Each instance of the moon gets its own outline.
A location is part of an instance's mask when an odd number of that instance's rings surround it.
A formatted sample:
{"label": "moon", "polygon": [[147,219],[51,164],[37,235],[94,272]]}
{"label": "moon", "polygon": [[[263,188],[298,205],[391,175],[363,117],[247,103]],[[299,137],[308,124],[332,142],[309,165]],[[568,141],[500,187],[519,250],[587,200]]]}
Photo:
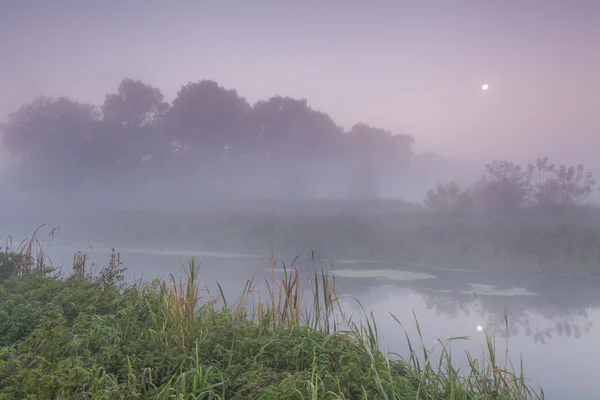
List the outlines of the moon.
{"label": "moon", "polygon": [[478,329],[476,330],[480,332],[483,331],[483,327],[480,325],[479,324],[476,328]]}
{"label": "moon", "polygon": [[483,84],[481,88],[481,89],[485,91],[488,90],[489,86],[488,84]]}

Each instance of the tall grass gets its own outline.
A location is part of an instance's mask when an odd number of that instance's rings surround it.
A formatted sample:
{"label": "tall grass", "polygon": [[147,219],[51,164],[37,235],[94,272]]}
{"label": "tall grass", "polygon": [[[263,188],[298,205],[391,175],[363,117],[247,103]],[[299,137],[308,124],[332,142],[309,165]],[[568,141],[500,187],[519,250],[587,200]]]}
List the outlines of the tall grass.
{"label": "tall grass", "polygon": [[[53,268],[50,258],[46,254],[44,250],[44,246],[37,236],[41,229],[47,226],[46,224],[41,224],[28,239],[24,239],[14,248],[13,238],[9,235],[2,246],[0,246],[0,251],[6,255],[9,254],[16,256],[17,262],[11,264],[11,274],[13,273],[20,277],[23,277],[50,270],[46,268]],[[48,225],[50,231],[47,236],[51,242],[58,234],[59,228]],[[47,263],[51,264],[48,267]],[[5,267],[8,269],[8,265]]]}
{"label": "tall grass", "polygon": [[[276,277],[276,258],[271,250],[271,277],[263,282],[249,278],[236,302],[230,302],[219,284],[214,295],[201,281],[200,265],[194,257],[184,267],[185,277],[124,284],[121,275],[109,273],[115,268],[114,261],[96,276],[80,273],[67,278],[48,277],[42,262],[37,272],[19,273],[0,286],[0,307],[13,307],[11,316],[20,313],[19,303],[28,301],[45,310],[41,317],[27,323],[32,326],[16,335],[5,324],[0,326],[0,340],[8,345],[0,349],[0,398],[20,398],[27,395],[42,398],[230,399],[531,399],[544,397],[543,391],[535,391],[524,376],[522,360],[518,372],[508,360],[508,344],[503,363],[498,361],[494,338],[486,333],[487,352],[477,359],[467,353],[468,367],[465,371],[455,368],[449,344],[464,337],[440,340],[441,354],[437,357],[425,347],[418,319],[413,310],[415,328],[421,341],[420,349],[412,342],[403,324],[393,315],[406,336],[409,352],[405,357],[382,351],[380,334],[374,316],[360,305],[363,313],[355,320],[343,312],[333,279],[325,269],[310,273],[306,282],[310,290],[305,298],[298,267],[293,262],[290,268],[283,264],[283,278]],[[74,259],[74,269],[85,269],[85,257],[79,256]],[[70,296],[76,296],[80,303],[73,303]],[[505,313],[506,329],[509,316]]]}
{"label": "tall grass", "polygon": [[195,257],[192,257],[189,262],[188,267],[183,269],[187,275],[185,286],[181,278],[178,283],[171,273],[169,282],[162,282],[161,289],[161,296],[164,307],[163,312],[164,318],[162,326],[163,332],[170,330],[174,333],[175,342],[183,349],[189,350],[193,344],[195,333],[195,323],[197,316],[197,306],[200,296],[200,283],[199,279],[200,265],[196,261]]}
{"label": "tall grass", "polygon": [[[410,353],[407,359],[397,354],[385,354],[381,351],[380,334],[373,314],[366,311],[359,302],[365,319],[360,322],[355,322],[343,312],[336,293],[334,279],[326,270],[315,271],[308,281],[312,294],[312,301],[309,306],[303,302],[304,291],[300,288],[298,267],[294,267],[291,272],[283,263],[283,279],[275,279],[275,260],[272,252],[270,259],[271,279],[265,281],[268,296],[266,300],[262,299],[255,280],[248,280],[233,312],[227,308],[227,302],[220,288],[222,306],[218,312],[225,312],[234,319],[246,310],[255,309],[252,319],[261,329],[286,330],[297,329],[304,326],[327,335],[321,346],[333,338],[346,340],[353,350],[367,356],[373,376],[377,394],[383,399],[425,398],[430,399],[471,399],[480,398],[515,399],[534,399],[545,398],[542,389],[538,392],[528,385],[524,373],[522,359],[518,372],[511,364],[508,357],[508,334],[503,364],[498,363],[495,339],[485,331],[487,351],[481,358],[474,358],[470,353],[466,352],[469,368],[466,374],[455,368],[448,344],[454,341],[471,339],[467,336],[450,338],[444,341],[437,339],[443,351],[435,361],[425,347],[417,315],[413,311],[415,327],[421,342],[422,360],[418,355],[406,330],[405,334]],[[313,364],[309,386],[311,398],[321,398],[320,373]],[[199,285],[195,280],[199,275],[194,271],[195,265],[192,259],[187,269],[188,287],[197,293]],[[398,366],[404,368],[416,386],[411,388],[397,382]],[[193,314],[185,313],[189,321],[184,325],[192,326]],[[258,301],[250,302],[250,296],[258,292]],[[508,313],[505,312],[506,331],[508,332]],[[393,314],[392,316],[404,331],[404,326]],[[213,299],[210,306],[215,307],[220,301]],[[346,326],[346,330],[336,330],[339,325]],[[165,296],[165,305],[170,304],[169,298]],[[328,392],[329,397],[336,394]]]}

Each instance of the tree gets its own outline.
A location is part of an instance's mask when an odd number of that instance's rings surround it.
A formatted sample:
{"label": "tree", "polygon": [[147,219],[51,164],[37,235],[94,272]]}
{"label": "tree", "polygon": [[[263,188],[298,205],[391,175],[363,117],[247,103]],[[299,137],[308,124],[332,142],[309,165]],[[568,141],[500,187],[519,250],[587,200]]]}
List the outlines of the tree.
{"label": "tree", "polygon": [[394,134],[390,131],[372,126],[365,123],[359,123],[354,125],[350,131],[344,134],[342,138],[341,149],[345,159],[345,163],[352,173],[350,185],[350,192],[356,195],[367,196],[378,196],[381,186],[386,187],[397,183],[400,171],[407,168],[413,156],[412,149],[414,138],[409,135]]}
{"label": "tree", "polygon": [[52,185],[57,180],[81,182],[84,178],[91,183],[102,175],[110,183],[117,174],[137,172],[136,178],[164,172],[171,174],[189,171],[195,179],[212,179],[211,168],[193,168],[200,164],[220,169],[223,177],[250,179],[260,175],[269,183],[275,179],[307,182],[301,191],[309,191],[309,186],[331,187],[332,180],[338,181],[335,191],[341,193],[353,177],[357,196],[376,196],[383,182],[397,182],[398,171],[412,158],[413,137],[408,135],[396,135],[389,131],[362,123],[356,125],[348,132],[336,124],[328,114],[312,109],[305,99],[275,96],[252,106],[234,90],[224,88],[211,79],[192,82],[182,86],[170,107],[160,89],[130,78],[121,80],[115,93],[107,94],[101,107],[76,102],[64,97],[53,99],[39,97],[12,114],[2,132],[2,139],[11,159],[21,160],[17,167]]}
{"label": "tree", "polygon": [[572,166],[549,164],[548,157],[537,159],[535,170],[537,174],[537,181],[535,187],[535,191],[532,201],[533,205],[540,208],[550,208],[576,206],[587,199],[591,195],[595,180],[591,172],[585,172],[583,165]]}
{"label": "tree", "polygon": [[485,166],[487,172],[480,183],[482,190],[482,202],[485,210],[491,212],[509,212],[517,210],[529,204],[532,193],[532,185],[531,181],[534,168],[531,164],[524,168],[512,162],[495,160]]}
{"label": "tree", "polygon": [[219,157],[227,152],[237,150],[246,140],[245,136],[252,130],[249,119],[251,108],[245,99],[237,94],[236,90],[227,90],[211,80],[203,80],[198,82],[191,82],[181,88],[178,93],[167,116],[167,128],[170,139],[189,149],[193,153],[201,153],[207,156],[213,155]]}
{"label": "tree", "polygon": [[23,105],[20,109],[9,116],[8,123],[4,126],[3,143],[11,154],[25,159],[30,158],[52,158],[71,155],[74,149],[69,147],[90,139],[90,130],[91,122],[98,121],[100,115],[97,108],[91,104],[77,103],[65,97],[54,99],[40,96],[30,103]]}
{"label": "tree", "polygon": [[435,212],[452,214],[463,213],[469,210],[475,202],[471,190],[466,190],[462,191],[459,186],[454,180],[447,183],[438,183],[438,184],[435,190],[429,190],[426,196],[424,203],[426,207]]}
{"label": "tree", "polygon": [[10,115],[3,132],[3,143],[12,156],[19,160],[12,172],[17,172],[21,184],[29,184],[41,187],[58,185],[74,187],[81,183],[90,171],[90,154],[98,150],[92,145],[100,123],[100,112],[94,105],[75,102],[65,97],[54,99],[41,96],[30,103],[24,105],[17,111]]}
{"label": "tree", "polygon": [[455,182],[447,184],[438,184],[436,191],[430,190],[427,194],[425,204],[431,209],[436,211],[451,210],[464,206],[491,212],[509,212],[530,206],[538,208],[551,208],[575,206],[584,202],[592,193],[595,180],[590,172],[585,172],[583,165],[571,166],[550,164],[548,157],[537,159],[535,166],[531,164],[524,168],[509,161],[494,161],[486,166],[487,173],[469,190],[462,194]]}
{"label": "tree", "polygon": [[305,99],[295,99],[288,97],[275,96],[266,101],[260,101],[255,104],[252,112],[254,124],[257,128],[255,147],[261,154],[278,155],[287,159],[294,156],[299,156],[312,159],[330,157],[339,145],[339,140],[343,131],[327,114],[314,110],[309,107]]}
{"label": "tree", "polygon": [[395,162],[408,163],[413,157],[412,147],[414,144],[414,139],[411,135],[399,134],[392,134],[392,132],[384,129],[374,127],[365,123],[359,123],[354,125],[350,131],[344,135],[347,143],[348,150],[353,154],[360,154],[364,158],[381,162]]}
{"label": "tree", "polygon": [[168,103],[164,102],[164,97],[160,89],[147,85],[140,81],[127,78],[122,81],[118,88],[118,92],[114,94],[107,94],[102,109],[104,121],[134,128],[139,128],[152,122],[159,118],[163,117],[169,107]]}

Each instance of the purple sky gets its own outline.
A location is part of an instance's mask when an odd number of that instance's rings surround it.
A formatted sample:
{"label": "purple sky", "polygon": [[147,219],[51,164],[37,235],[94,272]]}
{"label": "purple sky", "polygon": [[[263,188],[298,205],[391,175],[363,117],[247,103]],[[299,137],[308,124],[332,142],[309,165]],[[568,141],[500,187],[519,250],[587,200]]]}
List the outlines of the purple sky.
{"label": "purple sky", "polygon": [[[77,100],[101,103],[107,91],[114,91],[123,77],[135,78],[160,87],[170,101],[183,83],[209,78],[229,88],[235,88],[251,102],[277,94],[307,98],[311,106],[329,113],[344,128],[361,121],[416,136],[418,151],[435,151],[443,155],[481,162],[494,158],[530,159],[547,154],[559,161],[600,162],[600,0],[412,1],[358,2],[268,1],[226,2],[208,1],[63,1],[8,0],[0,2],[0,119],[38,94],[55,96],[63,94]],[[484,82],[491,86],[487,93],[479,89]]]}

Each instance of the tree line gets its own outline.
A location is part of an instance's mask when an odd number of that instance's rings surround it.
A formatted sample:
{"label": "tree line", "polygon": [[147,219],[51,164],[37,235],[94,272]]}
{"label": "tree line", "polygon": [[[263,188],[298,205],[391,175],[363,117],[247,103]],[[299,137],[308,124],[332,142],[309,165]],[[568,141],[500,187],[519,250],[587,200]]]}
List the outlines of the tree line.
{"label": "tree line", "polygon": [[513,212],[526,208],[554,210],[589,204],[596,181],[592,173],[584,169],[583,165],[572,166],[551,164],[547,157],[537,159],[535,163],[522,166],[512,162],[495,160],[485,166],[485,174],[472,187],[462,188],[454,181],[438,184],[436,188],[428,191],[424,203],[430,210],[442,213],[453,214],[477,211],[481,212],[502,213]]}
{"label": "tree line", "polygon": [[11,114],[2,128],[2,141],[13,161],[10,175],[23,182],[73,186],[101,177],[121,176],[135,171],[137,177],[150,177],[158,174],[176,176],[189,171],[227,170],[232,173],[285,168],[290,171],[308,164],[315,166],[315,170],[326,173],[336,166],[353,174],[354,179],[368,191],[368,184],[386,171],[401,171],[412,160],[414,139],[411,135],[399,134],[361,122],[346,131],[338,125],[325,113],[312,109],[304,99],[276,96],[252,105],[235,90],[225,88],[210,79],[184,84],[172,102],[166,102],[160,89],[135,79],[123,79],[116,92],[107,94],[102,105],[77,102],[66,97],[52,98],[40,96]]}
{"label": "tree line", "polygon": [[[86,183],[110,182],[116,179],[127,182],[184,176],[194,184],[205,185],[216,177],[222,180],[237,180],[235,184],[262,176],[268,181],[277,178],[299,187],[299,191],[309,191],[310,182],[320,179],[329,187],[340,183],[352,197],[377,197],[381,185],[397,185],[413,159],[414,138],[407,134],[399,134],[361,122],[346,131],[325,113],[312,109],[305,99],[275,96],[252,105],[234,89],[227,89],[210,79],[183,84],[172,103],[166,102],[161,90],[141,81],[127,78],[121,81],[115,93],[107,93],[102,105],[78,102],[66,97],[53,98],[39,96],[12,113],[0,131],[2,143],[13,161],[8,175],[12,180],[26,187],[76,188]],[[486,174],[472,187],[463,189],[455,182],[441,183],[426,194],[425,205],[432,210],[447,213],[463,212],[467,210],[512,211],[525,207],[553,207],[578,205],[588,200],[595,184],[594,177],[581,166],[553,165],[545,158],[525,167],[508,161],[494,161],[486,166]]]}

